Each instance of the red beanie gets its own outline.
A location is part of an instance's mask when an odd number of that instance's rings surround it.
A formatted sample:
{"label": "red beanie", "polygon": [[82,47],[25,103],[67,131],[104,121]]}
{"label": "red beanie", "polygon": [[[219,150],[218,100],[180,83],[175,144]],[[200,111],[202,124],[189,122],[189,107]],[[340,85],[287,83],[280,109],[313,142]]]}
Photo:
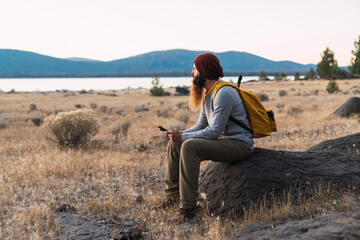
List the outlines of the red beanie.
{"label": "red beanie", "polygon": [[213,54],[211,53],[204,53],[199,55],[198,55],[194,61],[195,65],[197,69],[204,78],[211,80],[216,80],[224,76],[223,69],[218,58]]}

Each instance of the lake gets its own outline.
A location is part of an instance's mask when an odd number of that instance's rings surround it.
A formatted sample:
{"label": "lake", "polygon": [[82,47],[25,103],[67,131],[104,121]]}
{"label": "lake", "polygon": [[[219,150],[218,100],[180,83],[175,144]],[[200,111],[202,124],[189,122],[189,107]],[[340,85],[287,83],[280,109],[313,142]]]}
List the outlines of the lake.
{"label": "lake", "polygon": [[[73,91],[86,90],[112,90],[131,89],[144,88],[148,89],[152,87],[152,82],[153,78],[149,77],[144,77],[142,78],[8,78],[0,79],[0,91],[6,92],[13,89],[17,92],[49,91],[65,89]],[[163,77],[159,78],[161,85],[165,88],[180,86],[191,86],[192,77]],[[259,76],[244,76],[242,82],[253,80],[257,80]],[[223,80],[237,82],[238,76],[230,76],[228,77],[224,77]],[[289,79],[294,79],[294,76],[288,76]]]}

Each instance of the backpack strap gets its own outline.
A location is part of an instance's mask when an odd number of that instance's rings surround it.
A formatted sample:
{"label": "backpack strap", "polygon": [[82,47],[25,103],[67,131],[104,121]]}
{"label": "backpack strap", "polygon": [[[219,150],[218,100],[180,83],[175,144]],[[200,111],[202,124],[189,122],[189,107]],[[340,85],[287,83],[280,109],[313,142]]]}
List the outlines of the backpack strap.
{"label": "backpack strap", "polygon": [[[241,97],[240,92],[240,88],[239,88],[235,85],[228,82],[222,81],[224,82],[219,82],[216,86],[214,90],[213,97],[213,101],[214,101],[216,94],[223,86],[230,86],[234,88],[238,92],[240,99]],[[230,115],[229,117],[229,121],[230,120],[238,125],[252,134],[253,134],[253,130],[248,127],[239,121],[234,118]]]}

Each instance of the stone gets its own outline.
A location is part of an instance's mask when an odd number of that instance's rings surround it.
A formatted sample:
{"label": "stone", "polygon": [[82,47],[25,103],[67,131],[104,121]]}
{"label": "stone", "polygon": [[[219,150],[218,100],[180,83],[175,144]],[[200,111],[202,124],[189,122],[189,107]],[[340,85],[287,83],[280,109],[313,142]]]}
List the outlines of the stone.
{"label": "stone", "polygon": [[298,240],[307,239],[317,240],[328,239],[360,239],[360,212],[350,212],[348,213],[333,213],[320,216],[313,219],[297,221],[289,221],[285,222],[277,221],[272,223],[268,222],[257,223],[251,224],[236,231],[234,240],[245,240],[249,239],[270,240],[300,239]]}
{"label": "stone", "polygon": [[187,88],[181,87],[176,87],[175,91],[175,95],[178,96],[184,96],[184,95],[186,96],[190,94],[190,92]]}
{"label": "stone", "polygon": [[358,97],[352,97],[337,109],[333,112],[333,115],[341,117],[349,117],[353,115],[359,115],[360,117],[360,98]]}
{"label": "stone", "polygon": [[353,154],[360,154],[360,133],[355,133],[357,134],[353,134],[335,139],[324,141],[308,149],[308,151],[318,151],[337,152]]}
{"label": "stone", "polygon": [[304,189],[309,185],[324,183],[336,183],[335,187],[346,186],[356,186],[360,185],[360,157],[357,155],[333,152],[308,151],[304,152],[277,151],[258,148],[255,148],[251,156],[243,160],[233,164],[218,162],[211,162],[205,169],[200,178],[199,185],[199,193],[205,193],[210,212],[225,217],[242,214],[244,206],[250,201],[255,202],[270,193],[280,194],[291,187],[300,187]]}
{"label": "stone", "polygon": [[86,220],[82,217],[78,215],[72,213],[64,212],[60,212],[58,216],[59,218],[60,230],[61,232],[60,239],[79,239],[83,240],[87,239],[96,240],[102,240],[117,239],[121,240],[136,239],[142,239],[142,231],[134,227],[123,226],[119,225],[107,224],[105,220],[104,223],[92,223]]}

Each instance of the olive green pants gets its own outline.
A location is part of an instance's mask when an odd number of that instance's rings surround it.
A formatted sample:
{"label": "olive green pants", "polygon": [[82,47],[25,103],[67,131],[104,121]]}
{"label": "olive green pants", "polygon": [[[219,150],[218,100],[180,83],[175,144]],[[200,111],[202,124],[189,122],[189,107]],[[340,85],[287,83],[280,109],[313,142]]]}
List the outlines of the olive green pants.
{"label": "olive green pants", "polygon": [[212,140],[197,138],[193,138],[187,140],[182,143],[176,143],[170,140],[167,149],[167,158],[166,179],[165,179],[167,187],[165,191],[167,196],[180,193],[180,208],[188,209],[196,207],[198,198],[198,185],[200,166],[200,162],[204,160],[210,160],[220,162],[235,162],[243,159],[249,156],[252,152],[240,142],[235,140],[223,139]]}

